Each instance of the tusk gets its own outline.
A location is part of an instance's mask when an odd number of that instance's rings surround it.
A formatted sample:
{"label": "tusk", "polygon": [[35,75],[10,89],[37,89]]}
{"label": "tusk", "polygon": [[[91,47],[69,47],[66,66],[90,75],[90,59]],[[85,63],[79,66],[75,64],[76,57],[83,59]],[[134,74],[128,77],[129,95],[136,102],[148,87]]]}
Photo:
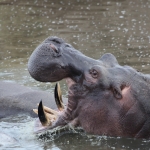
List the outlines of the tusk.
{"label": "tusk", "polygon": [[[49,110],[48,111],[45,109],[46,106],[44,106],[44,111],[45,111],[46,116],[51,120],[53,119],[56,120],[57,118],[58,113],[56,113],[55,114],[51,112],[49,112]],[[36,113],[38,115],[38,109],[33,109],[33,112]],[[50,111],[52,111],[52,109],[50,109]],[[48,109],[49,109],[49,108]]]}
{"label": "tusk", "polygon": [[45,112],[47,117],[51,120],[51,122],[57,119],[57,116],[50,114],[46,112]]}
{"label": "tusk", "polygon": [[38,115],[38,110],[36,109],[32,109],[34,110],[32,111]]}
{"label": "tusk", "polygon": [[[45,106],[43,106],[46,116],[51,120],[53,119],[54,120],[58,119],[57,118],[58,112],[55,111]],[[37,114],[38,116],[38,109],[33,109],[33,112]]]}
{"label": "tusk", "polygon": [[[58,115],[58,112],[48,107],[44,106],[43,107],[43,108],[46,113],[49,113],[56,116]],[[38,114],[38,110],[37,109],[33,109],[33,111],[37,114]],[[39,106],[39,103],[36,105]]]}
{"label": "tusk", "polygon": [[56,116],[58,115],[58,112],[52,109],[45,106],[43,107],[45,112],[52,114]]}
{"label": "tusk", "polygon": [[39,104],[38,109],[38,116],[40,121],[43,126],[47,126],[51,124],[50,120],[46,114],[43,108],[42,100]]}
{"label": "tusk", "polygon": [[54,93],[55,99],[56,104],[59,110],[62,111],[64,108],[64,104],[63,104],[61,91],[59,83],[56,83],[55,89]]}

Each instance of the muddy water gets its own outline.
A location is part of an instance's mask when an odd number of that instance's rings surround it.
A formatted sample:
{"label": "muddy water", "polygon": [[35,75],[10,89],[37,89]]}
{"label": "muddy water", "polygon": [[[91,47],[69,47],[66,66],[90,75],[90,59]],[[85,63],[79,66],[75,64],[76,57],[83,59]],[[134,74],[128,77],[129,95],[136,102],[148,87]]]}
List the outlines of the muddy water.
{"label": "muddy water", "polygon": [[[106,1],[98,0],[74,0],[70,1],[66,0],[55,1],[41,0],[26,1],[22,0],[0,0],[0,80],[4,80],[10,82],[14,82],[34,88],[37,88],[43,90],[53,91],[53,84],[50,83],[44,84],[37,82],[30,77],[27,70],[27,64],[28,58],[37,45],[49,36],[57,36],[64,39],[85,54],[96,59],[97,59],[103,54],[109,52],[114,54],[117,58],[120,64],[125,65],[129,65],[145,73],[150,73],[150,16],[149,18],[150,10],[150,0],[104,0]],[[140,139],[142,140],[123,138],[99,137],[88,136],[81,133],[67,133],[51,141],[42,141],[32,134],[33,119],[27,116],[19,117],[15,117],[16,123],[13,122],[13,117],[5,120],[1,120],[0,125],[0,131],[11,137],[10,139],[10,144],[4,142],[0,145],[0,149],[33,149],[37,148],[42,149],[51,149],[55,150],[64,149],[111,149],[123,150],[128,149],[150,149],[150,144],[149,140]],[[62,80],[61,85],[63,89],[63,95],[66,95],[66,87],[64,82]]]}

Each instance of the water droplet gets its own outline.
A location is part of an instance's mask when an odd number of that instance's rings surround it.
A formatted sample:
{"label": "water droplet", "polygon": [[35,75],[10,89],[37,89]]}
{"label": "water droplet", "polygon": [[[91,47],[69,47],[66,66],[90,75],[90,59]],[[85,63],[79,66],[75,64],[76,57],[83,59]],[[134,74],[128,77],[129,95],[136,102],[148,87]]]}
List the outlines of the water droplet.
{"label": "water droplet", "polygon": [[110,30],[110,32],[114,32],[116,30]]}
{"label": "water droplet", "polygon": [[60,7],[59,10],[60,12],[62,9],[62,7]]}
{"label": "water droplet", "polygon": [[119,16],[119,18],[124,18],[124,16]]}

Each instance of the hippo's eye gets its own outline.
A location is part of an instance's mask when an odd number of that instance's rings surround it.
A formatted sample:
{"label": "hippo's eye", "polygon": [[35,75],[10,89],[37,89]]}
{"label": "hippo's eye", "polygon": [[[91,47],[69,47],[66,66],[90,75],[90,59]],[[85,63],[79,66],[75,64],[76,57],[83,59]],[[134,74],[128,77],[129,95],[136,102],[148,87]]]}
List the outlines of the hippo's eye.
{"label": "hippo's eye", "polygon": [[91,69],[90,72],[90,73],[93,78],[97,78],[98,77],[98,73],[95,69]]}

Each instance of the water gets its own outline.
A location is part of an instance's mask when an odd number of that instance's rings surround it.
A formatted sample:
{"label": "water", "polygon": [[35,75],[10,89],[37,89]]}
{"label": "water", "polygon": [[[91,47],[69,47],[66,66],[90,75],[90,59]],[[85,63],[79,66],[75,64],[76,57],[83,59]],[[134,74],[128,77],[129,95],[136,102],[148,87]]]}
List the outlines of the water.
{"label": "water", "polygon": [[[98,150],[96,149],[105,150],[109,150],[107,149],[114,150],[123,150],[130,149],[128,150],[135,149],[142,149],[148,150],[150,146],[150,141],[148,140],[141,139],[125,138],[118,137],[114,138],[114,137],[99,136],[89,135],[85,133],[80,129],[74,129],[76,130],[68,129],[66,128],[55,131],[50,134],[46,133],[43,135],[38,135],[34,134],[34,125],[35,119],[31,118],[28,116],[19,115],[16,117],[12,118],[8,118],[2,119],[0,125],[0,131],[1,131],[0,135],[4,138],[0,140],[0,149],[9,150],[15,149],[16,150],[28,150],[32,149],[47,150],[71,150],[69,149],[76,150],[80,149],[87,150]],[[3,135],[5,132],[5,136]],[[7,139],[7,141],[4,140]]]}
{"label": "water", "polygon": [[[91,57],[97,59],[103,54],[109,52],[115,55],[121,65],[129,65],[145,73],[150,73],[149,69],[150,61],[150,16],[149,18],[150,10],[150,0],[93,0],[74,0],[70,1],[66,0],[55,1],[41,0],[26,1],[22,0],[0,0],[0,80],[5,80],[10,82],[14,82],[37,89],[52,91],[54,84],[49,83],[45,84],[36,81],[29,76],[27,69],[27,62],[30,55],[39,43],[49,36],[57,36],[62,38],[86,55]],[[97,136],[92,137],[81,133],[68,133],[64,134],[52,141],[40,141],[33,133],[33,125],[34,119],[27,116],[21,117],[15,117],[18,123],[13,123],[13,117],[5,120],[0,120],[0,132],[4,132],[6,138],[10,137],[12,144],[2,143],[6,145],[0,146],[0,149],[37,149],[51,149],[55,150],[64,149],[111,149],[123,150],[128,149],[150,149],[149,140],[139,139],[102,137]],[[62,80],[61,85],[63,91],[63,95],[66,95],[67,91],[65,83]]]}

